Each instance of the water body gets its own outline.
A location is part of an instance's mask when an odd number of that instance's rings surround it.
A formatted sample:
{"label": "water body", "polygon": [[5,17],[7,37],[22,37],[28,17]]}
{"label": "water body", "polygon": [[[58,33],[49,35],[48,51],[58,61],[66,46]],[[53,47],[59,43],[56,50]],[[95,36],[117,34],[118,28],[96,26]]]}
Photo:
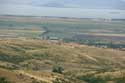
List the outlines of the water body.
{"label": "water body", "polygon": [[116,18],[125,19],[125,10],[119,10],[103,9],[90,9],[74,8],[56,8],[52,7],[54,8],[50,7],[35,7],[31,6],[19,5],[0,5],[0,13],[1,15],[5,14],[16,15],[28,15],[32,16],[30,15],[35,16],[54,16],[65,17],[69,17],[84,18],[110,18],[108,19],[112,18]]}

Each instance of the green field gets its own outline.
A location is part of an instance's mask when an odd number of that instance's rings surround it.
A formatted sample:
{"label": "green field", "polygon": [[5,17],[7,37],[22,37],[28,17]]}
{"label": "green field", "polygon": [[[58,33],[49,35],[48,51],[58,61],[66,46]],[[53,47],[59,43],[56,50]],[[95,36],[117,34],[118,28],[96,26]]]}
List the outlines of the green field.
{"label": "green field", "polygon": [[[111,44],[112,43],[113,45],[117,44],[117,45],[113,47],[117,47],[120,48],[122,44],[123,47],[125,43],[125,21],[108,21],[100,19],[101,20],[96,21],[92,19],[75,19],[71,18],[67,19],[63,18],[57,18],[39,17],[30,17],[6,16],[1,16],[0,19],[0,34],[2,37],[3,38],[12,37],[16,38],[21,37],[28,38],[43,39],[43,37],[46,37],[47,40],[51,40],[52,38],[56,38],[56,39],[65,41],[66,42],[74,42],[86,44],[91,45],[95,45],[99,43],[101,45]],[[88,36],[93,36],[93,38],[92,38]],[[93,42],[92,44],[90,43]],[[4,36],[5,34],[5,37]]]}
{"label": "green field", "polygon": [[44,20],[46,18],[39,18],[41,17],[34,18],[36,17],[28,19],[32,21],[25,20],[27,21],[23,21],[26,19],[24,18],[30,18],[28,17],[22,17],[22,20],[21,18],[20,20],[21,17],[14,17],[10,19],[6,18],[1,18],[0,21],[0,28],[9,29],[31,29],[32,27],[37,28],[39,28],[47,30],[49,32],[45,35],[52,36],[59,36],[57,37],[62,38],[71,37],[77,34],[82,34],[87,33],[91,34],[94,33],[98,34],[96,33],[109,34],[109,35],[112,34],[125,35],[124,32],[125,34],[125,22],[123,21],[113,21],[107,22],[103,21],[99,22],[101,21],[95,21],[88,19],[90,20],[81,19],[83,20],[79,19],[63,19],[63,21],[60,17],[60,19],[52,18],[54,19],[50,18],[51,19],[47,18],[48,19]]}

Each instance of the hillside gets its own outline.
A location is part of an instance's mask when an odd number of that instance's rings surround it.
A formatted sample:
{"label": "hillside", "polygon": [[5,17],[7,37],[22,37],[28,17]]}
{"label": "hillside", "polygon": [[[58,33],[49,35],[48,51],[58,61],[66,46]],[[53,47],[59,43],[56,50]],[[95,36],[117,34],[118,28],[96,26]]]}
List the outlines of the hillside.
{"label": "hillside", "polygon": [[[58,42],[44,40],[26,39],[17,38],[13,39],[1,39],[0,42],[0,77],[6,77],[8,81],[16,83],[125,83],[125,79],[124,81],[125,75],[125,51],[121,51],[117,50],[100,48],[72,43],[68,43]],[[61,68],[64,70],[61,72],[51,72],[55,69],[53,68],[57,69]]]}

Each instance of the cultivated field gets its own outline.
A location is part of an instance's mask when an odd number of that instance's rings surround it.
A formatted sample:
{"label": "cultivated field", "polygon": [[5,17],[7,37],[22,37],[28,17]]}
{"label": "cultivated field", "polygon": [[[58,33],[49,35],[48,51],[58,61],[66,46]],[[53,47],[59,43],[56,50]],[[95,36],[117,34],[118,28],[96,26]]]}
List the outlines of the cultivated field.
{"label": "cultivated field", "polygon": [[120,36],[125,37],[125,22],[123,21],[111,21],[101,20],[101,19],[97,21],[92,19],[81,19],[61,18],[57,18],[41,17],[35,17],[15,16],[0,16],[0,29],[8,29],[12,30],[13,29],[21,29],[25,30],[29,29],[33,30],[46,31],[46,34],[44,35],[51,37],[57,37],[61,39],[66,38],[71,38],[76,35],[83,34],[101,35],[108,36]]}

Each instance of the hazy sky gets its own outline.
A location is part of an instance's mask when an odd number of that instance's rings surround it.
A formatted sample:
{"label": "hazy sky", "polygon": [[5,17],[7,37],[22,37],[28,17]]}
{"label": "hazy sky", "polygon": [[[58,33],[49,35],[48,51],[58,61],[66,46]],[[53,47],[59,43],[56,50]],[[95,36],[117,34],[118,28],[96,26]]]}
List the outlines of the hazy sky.
{"label": "hazy sky", "polygon": [[[125,19],[125,0],[0,0],[0,14],[13,14],[28,15],[32,15],[49,16],[63,16],[70,17],[68,16],[75,17],[100,17],[104,16],[108,18],[111,17],[121,18],[124,17]],[[101,10],[99,11],[95,11],[95,9],[97,10]],[[113,13],[112,12],[115,12],[115,14],[111,14]],[[114,10],[118,10],[119,11],[114,11]],[[88,11],[85,9],[89,9]],[[110,12],[111,12],[112,13],[108,13]],[[111,11],[109,11],[110,9]]]}

